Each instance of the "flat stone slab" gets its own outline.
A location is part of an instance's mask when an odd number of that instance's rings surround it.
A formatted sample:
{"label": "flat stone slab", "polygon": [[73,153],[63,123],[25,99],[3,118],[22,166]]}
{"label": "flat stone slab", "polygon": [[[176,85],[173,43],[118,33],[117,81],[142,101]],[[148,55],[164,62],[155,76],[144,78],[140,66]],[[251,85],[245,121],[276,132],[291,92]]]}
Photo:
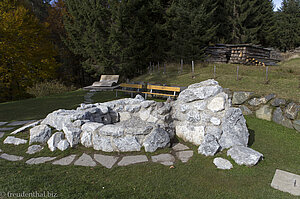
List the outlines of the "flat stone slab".
{"label": "flat stone slab", "polygon": [[39,145],[31,145],[31,146],[27,148],[29,149],[25,152],[28,154],[34,154],[41,151],[41,149],[42,151],[44,147],[43,147]]}
{"label": "flat stone slab", "polygon": [[271,185],[274,189],[277,189],[281,191],[290,193],[291,194],[296,196],[300,196],[300,175],[298,175],[288,172],[277,169],[273,178]]}
{"label": "flat stone slab", "polygon": [[169,166],[173,165],[175,161],[175,157],[173,155],[169,154],[159,154],[161,155],[152,156],[151,158],[153,162],[156,162],[164,165]]}
{"label": "flat stone slab", "polygon": [[3,137],[5,133],[4,132],[0,132],[0,138],[2,138]]}
{"label": "flat stone slab", "polygon": [[16,145],[25,144],[27,143],[27,140],[14,137],[15,136],[8,136],[4,141],[3,143],[6,144],[12,144]]}
{"label": "flat stone slab", "polygon": [[4,128],[0,128],[0,131],[9,131],[15,128],[13,127],[2,127]]}
{"label": "flat stone slab", "polygon": [[4,153],[0,155],[0,158],[10,161],[19,161],[23,160],[23,157],[21,156],[11,155]]}
{"label": "flat stone slab", "polygon": [[28,120],[26,121],[15,121],[8,124],[6,125],[9,126],[19,126],[30,123],[37,121],[35,120]]}
{"label": "flat stone slab", "polygon": [[191,150],[187,151],[183,151],[177,152],[176,153],[177,158],[183,162],[184,163],[188,162],[188,161],[193,155],[193,151]]}
{"label": "flat stone slab", "polygon": [[98,162],[103,166],[110,169],[111,168],[112,168],[114,164],[118,161],[119,157],[111,156],[104,155],[98,154],[94,154],[94,159]]}
{"label": "flat stone slab", "polygon": [[83,166],[92,166],[92,167],[96,166],[96,162],[91,158],[92,157],[84,153],[80,158],[79,156],[79,159],[74,162],[74,165]]}
{"label": "flat stone slab", "polygon": [[227,170],[232,169],[233,167],[233,166],[230,161],[227,160],[223,158],[218,158],[220,157],[216,158],[213,160],[213,162],[218,169]]}
{"label": "flat stone slab", "polygon": [[0,148],[0,153],[3,152]]}
{"label": "flat stone slab", "polygon": [[188,147],[187,146],[180,143],[177,144],[171,148],[175,151],[182,151],[187,150],[190,148]]}
{"label": "flat stone slab", "polygon": [[0,126],[6,125],[8,122],[0,122]]}
{"label": "flat stone slab", "polygon": [[121,161],[118,164],[118,166],[125,166],[133,164],[141,163],[146,162],[148,162],[147,156],[145,155],[137,155],[135,156],[127,156],[123,157]]}
{"label": "flat stone slab", "polygon": [[61,165],[65,166],[66,165],[70,165],[74,160],[76,156],[77,155],[71,155],[66,157],[65,157],[59,160],[54,161],[52,164],[57,165]]}
{"label": "flat stone slab", "polygon": [[33,127],[37,125],[42,121],[40,120],[38,121],[36,121],[32,123],[25,125],[20,128],[19,128],[11,133],[10,134],[14,135],[27,129]]}
{"label": "flat stone slab", "polygon": [[39,157],[37,158],[32,158],[26,161],[26,163],[31,165],[36,164],[40,164],[48,162],[53,160],[57,158],[55,157]]}

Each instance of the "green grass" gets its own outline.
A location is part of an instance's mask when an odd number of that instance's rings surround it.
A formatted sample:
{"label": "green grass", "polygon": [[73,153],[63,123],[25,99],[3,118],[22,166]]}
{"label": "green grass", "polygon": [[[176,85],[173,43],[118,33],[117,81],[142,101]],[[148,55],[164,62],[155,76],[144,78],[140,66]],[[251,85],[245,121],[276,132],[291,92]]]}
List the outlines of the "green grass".
{"label": "green grass", "polygon": [[[264,160],[257,165],[250,168],[243,166],[239,166],[230,159],[226,155],[226,151],[217,155],[231,160],[234,166],[233,170],[227,171],[218,170],[213,164],[213,157],[206,157],[196,154],[197,150],[195,146],[188,144],[194,151],[194,156],[188,163],[184,164],[176,161],[174,170],[160,164],[150,163],[140,164],[123,167],[116,167],[109,169],[99,166],[93,168],[76,166],[55,166],[50,164],[36,165],[28,165],[23,162],[10,162],[0,159],[0,191],[5,192],[30,192],[35,191],[40,192],[47,191],[58,193],[59,198],[231,198],[294,198],[290,195],[276,190],[270,187],[271,182],[276,169],[280,169],[299,174],[300,166],[300,160],[298,157],[300,153],[300,136],[296,131],[285,128],[274,123],[257,119],[253,117],[246,117],[248,127],[255,136],[255,141],[251,147],[256,150],[261,151],[264,155]],[[59,158],[71,154],[81,154],[85,152],[89,154],[95,153],[95,151],[79,146],[74,149],[70,149],[64,152],[51,152],[46,148],[37,155],[29,155],[24,153],[29,145],[18,146],[2,145],[4,137],[0,141],[0,148],[12,154],[25,156],[25,160],[32,157],[45,156],[55,156]],[[17,136],[25,139],[29,134],[23,133]],[[167,153],[171,149],[164,149],[155,153]],[[153,154],[147,152],[148,159]],[[141,152],[129,154],[141,154]]]}
{"label": "green grass", "polygon": [[[253,66],[239,65],[239,81],[236,80],[236,69],[237,65],[229,64],[216,64],[216,79],[222,87],[229,88],[234,91],[252,91],[260,95],[266,95],[274,92],[279,97],[292,100],[300,103],[300,58],[296,58],[279,64],[278,66],[269,66],[269,80],[266,84],[266,72],[265,68],[257,66]],[[178,68],[179,64],[167,64],[167,73],[163,75],[163,68],[150,75],[146,74],[133,79],[132,81],[140,81],[179,86],[185,86],[212,78],[214,78],[213,73],[213,64],[195,64],[195,79],[192,78],[191,67],[190,65],[184,65],[184,69],[182,73],[178,75]]]}

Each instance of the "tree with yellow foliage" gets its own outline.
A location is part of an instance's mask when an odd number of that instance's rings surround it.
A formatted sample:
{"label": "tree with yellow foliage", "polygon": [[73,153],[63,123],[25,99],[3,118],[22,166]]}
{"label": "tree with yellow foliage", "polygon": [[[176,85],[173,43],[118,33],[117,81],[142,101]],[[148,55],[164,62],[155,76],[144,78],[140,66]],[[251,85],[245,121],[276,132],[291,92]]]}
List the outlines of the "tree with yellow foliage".
{"label": "tree with yellow foliage", "polygon": [[54,76],[58,65],[54,57],[56,53],[50,40],[49,39],[49,33],[47,30],[47,24],[41,24],[36,17],[31,14],[30,11],[23,6],[18,4],[16,0],[2,0],[0,3],[0,101],[19,99],[24,96],[26,88],[38,82],[55,77]]}

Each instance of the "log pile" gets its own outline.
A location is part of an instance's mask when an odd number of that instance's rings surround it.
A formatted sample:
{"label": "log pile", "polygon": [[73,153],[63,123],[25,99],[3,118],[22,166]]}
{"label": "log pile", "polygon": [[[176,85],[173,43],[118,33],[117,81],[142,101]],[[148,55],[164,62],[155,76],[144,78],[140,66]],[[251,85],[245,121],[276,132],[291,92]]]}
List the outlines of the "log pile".
{"label": "log pile", "polygon": [[208,47],[206,50],[206,54],[208,55],[206,61],[210,62],[219,63],[228,63],[228,61],[230,57],[230,48],[229,48],[225,45],[219,44],[219,45]]}

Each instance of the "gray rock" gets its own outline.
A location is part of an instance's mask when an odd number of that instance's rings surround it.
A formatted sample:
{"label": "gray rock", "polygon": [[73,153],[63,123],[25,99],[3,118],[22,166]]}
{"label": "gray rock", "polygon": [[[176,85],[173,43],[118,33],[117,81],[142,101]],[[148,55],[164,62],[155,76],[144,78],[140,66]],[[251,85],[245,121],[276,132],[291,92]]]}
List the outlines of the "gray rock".
{"label": "gray rock", "polygon": [[231,99],[232,100],[233,95],[232,91],[228,88],[223,88],[223,92],[227,94],[228,95],[228,99]]}
{"label": "gray rock", "polygon": [[298,105],[292,102],[293,103],[289,103],[287,107],[285,109],[285,113],[286,117],[293,120],[297,118],[298,113],[300,109],[300,105]]}
{"label": "gray rock", "polygon": [[55,157],[39,157],[37,158],[32,158],[26,161],[26,164],[31,164],[29,165],[38,164],[42,164],[53,160],[57,158]]}
{"label": "gray rock", "polygon": [[293,125],[291,121],[284,116],[282,111],[280,107],[277,107],[273,113],[272,120],[273,121],[278,124],[282,125],[288,128],[293,128]]}
{"label": "gray rock", "polygon": [[249,105],[254,106],[258,106],[264,103],[265,101],[265,99],[263,98],[254,98],[248,101],[248,103]]}
{"label": "gray rock", "polygon": [[125,135],[124,134],[124,128],[122,128],[122,126],[118,124],[119,125],[111,124],[107,124],[109,125],[104,125],[103,127],[98,130],[99,134],[103,136],[122,137],[121,136]]}
{"label": "gray rock", "polygon": [[163,106],[157,109],[157,113],[161,115],[163,115],[168,114],[171,110],[171,105],[168,103],[163,103]]}
{"label": "gray rock", "polygon": [[[131,114],[128,112],[119,112],[119,117],[121,122],[124,121],[131,119]],[[141,111],[140,114],[142,113]]]}
{"label": "gray rock", "polygon": [[213,156],[217,153],[220,148],[220,146],[216,139],[213,135],[207,134],[206,136],[205,134],[204,142],[199,146],[198,151],[199,154],[202,154],[206,156]]}
{"label": "gray rock", "polygon": [[98,154],[94,154],[94,159],[98,162],[103,166],[110,169],[111,168],[112,168],[114,164],[118,161],[119,157],[114,156],[110,156]]}
{"label": "gray rock", "polygon": [[155,102],[155,101],[150,100],[146,100],[142,102],[141,101],[141,106],[144,108],[148,108],[156,103]]}
{"label": "gray rock", "polygon": [[138,155],[134,156],[127,156],[123,157],[121,161],[119,163],[118,161],[118,166],[125,166],[133,164],[141,163],[146,162],[148,162],[147,156],[143,155]]}
{"label": "gray rock", "polygon": [[210,119],[210,121],[213,125],[218,126],[221,124],[221,120],[219,118],[213,117]]}
{"label": "gray rock", "polygon": [[113,141],[114,144],[117,149],[117,151],[125,152],[140,151],[141,147],[141,146],[135,137],[133,136],[128,135],[128,136],[121,137],[117,138],[114,138]]}
{"label": "gray rock", "polygon": [[75,161],[74,164],[74,165],[81,166],[88,166],[92,167],[96,166],[96,162],[88,155],[84,153],[83,153],[81,157],[77,158],[79,159]]}
{"label": "gray rock", "polygon": [[254,113],[247,107],[248,106],[242,105],[238,107],[241,109],[241,110],[244,116],[245,115],[250,115]]}
{"label": "gray rock", "polygon": [[6,125],[11,126],[19,126],[30,123],[37,121],[35,120],[28,120],[26,121],[15,121],[8,124]]}
{"label": "gray rock", "polygon": [[139,94],[138,93],[135,97],[135,99],[137,99],[142,101],[146,100]]}
{"label": "gray rock", "polygon": [[30,139],[29,143],[31,144],[35,142],[44,143],[46,143],[50,137],[51,135],[51,128],[50,128],[46,125],[39,125],[37,126],[36,126],[31,129],[30,130]]}
{"label": "gray rock", "polygon": [[272,109],[269,105],[265,105],[263,106],[256,111],[256,116],[257,118],[269,121],[273,120],[272,119]]}
{"label": "gray rock", "polygon": [[217,112],[221,111],[225,109],[225,102],[226,100],[224,96],[217,95],[216,97],[215,97],[208,103],[207,108],[213,112]]}
{"label": "gray rock", "polygon": [[6,134],[4,132],[0,132],[0,138],[1,138]]}
{"label": "gray rock", "polygon": [[286,105],[286,100],[285,99],[275,98],[275,99],[271,101],[271,105],[277,107],[281,105]]}
{"label": "gray rock", "polygon": [[175,151],[182,151],[187,150],[190,148],[188,147],[187,146],[180,143],[178,143],[171,148]]}
{"label": "gray rock", "polygon": [[13,127],[2,127],[4,128],[0,128],[0,131],[9,131],[15,128]]}
{"label": "gray rock", "polygon": [[253,166],[257,164],[263,157],[263,154],[260,153],[250,148],[242,146],[233,146],[232,148],[227,151],[227,156],[231,156],[232,159],[239,165]]}
{"label": "gray rock", "polygon": [[238,108],[229,108],[226,112],[224,120],[222,124],[222,130],[223,132],[221,137],[219,141],[219,143],[222,149],[226,149],[236,145],[247,146],[248,142],[249,133],[246,125],[246,121],[242,115],[242,111]]}
{"label": "gray rock", "polygon": [[126,104],[125,109],[127,112],[134,113],[140,111],[141,107],[141,105],[139,104],[136,104],[132,105],[127,105]]}
{"label": "gray rock", "polygon": [[23,157],[14,155],[11,155],[4,153],[0,155],[0,158],[10,161],[19,161],[23,160]]}
{"label": "gray rock", "polygon": [[59,142],[63,139],[64,134],[61,132],[57,132],[55,133],[51,136],[47,142],[48,146],[48,147],[50,150],[51,151],[55,151]]}
{"label": "gray rock", "polygon": [[183,162],[184,163],[188,162],[188,161],[193,155],[193,151],[189,150],[190,151],[182,151],[176,152],[176,154],[177,158]]}
{"label": "gray rock", "polygon": [[0,126],[6,125],[8,122],[0,122]]}
{"label": "gray rock", "polygon": [[150,134],[145,137],[143,144],[144,147],[146,152],[153,152],[157,150],[159,148],[165,148],[170,142],[170,138],[168,133],[164,130],[160,128],[156,129],[154,129]]}
{"label": "gray rock", "polygon": [[242,104],[250,98],[254,93],[252,92],[235,92],[233,93],[232,104],[235,105],[240,105]]}
{"label": "gray rock", "polygon": [[64,127],[63,125],[63,130],[65,134],[65,136],[69,143],[71,147],[73,147],[77,145],[80,141],[80,135],[82,131],[81,130],[81,129],[76,127],[72,125],[65,125]]}
{"label": "gray rock", "polygon": [[36,121],[32,123],[26,124],[28,125],[23,126],[20,128],[19,128],[11,133],[13,135],[14,135],[27,129],[30,128],[34,127],[40,124],[41,120],[37,121]]}
{"label": "gray rock", "polygon": [[300,120],[294,120],[293,122],[293,126],[295,129],[296,130],[299,132],[300,132]]}
{"label": "gray rock", "polygon": [[114,151],[114,150],[111,143],[111,138],[109,137],[104,137],[99,134],[100,133],[94,132],[92,135],[93,148],[96,150],[101,150],[106,152],[110,152]]}
{"label": "gray rock", "polygon": [[55,165],[60,165],[64,166],[69,165],[73,162],[76,157],[76,155],[70,155],[68,156],[63,158],[59,160],[54,161],[52,164]]}
{"label": "gray rock", "polygon": [[68,149],[69,147],[70,149],[70,145],[67,139],[63,139],[57,144],[57,148],[61,151],[64,151]]}
{"label": "gray rock", "polygon": [[92,132],[85,131],[81,133],[80,138],[80,143],[84,146],[88,148],[93,146],[92,139]]}
{"label": "gray rock", "polygon": [[39,145],[32,145],[30,146],[29,146],[27,151],[25,152],[28,154],[34,154],[38,152],[39,152],[45,148]]}
{"label": "gray rock", "polygon": [[213,135],[218,141],[221,137],[222,133],[222,129],[220,127],[212,126],[207,126],[205,130],[206,135]]}
{"label": "gray rock", "polygon": [[272,93],[273,94],[270,94],[264,97],[265,101],[265,103],[269,103],[268,102],[276,97],[276,95]]}
{"label": "gray rock", "polygon": [[27,142],[27,140],[14,137],[15,136],[8,136],[4,141],[3,143],[6,144],[11,144],[15,145],[26,144]]}
{"label": "gray rock", "polygon": [[170,166],[174,164],[175,160],[175,157],[173,155],[169,154],[162,154],[154,156],[151,157],[152,161],[152,162],[156,162],[162,164],[166,166]]}
{"label": "gray rock", "polygon": [[231,162],[225,159],[221,158],[217,157],[219,158],[215,158],[213,161],[213,162],[217,167],[219,169],[225,170],[229,170],[233,168],[233,165],[230,163]]}
{"label": "gray rock", "polygon": [[122,122],[120,126],[121,126],[120,128],[125,130],[125,134],[130,135],[148,135],[153,129],[153,125],[136,117],[133,117],[133,118],[125,122]]}
{"label": "gray rock", "polygon": [[278,190],[289,193],[295,196],[300,196],[300,184],[299,186],[300,179],[300,175],[298,175],[288,172],[277,169],[276,170],[276,171],[271,184],[271,187]]}

